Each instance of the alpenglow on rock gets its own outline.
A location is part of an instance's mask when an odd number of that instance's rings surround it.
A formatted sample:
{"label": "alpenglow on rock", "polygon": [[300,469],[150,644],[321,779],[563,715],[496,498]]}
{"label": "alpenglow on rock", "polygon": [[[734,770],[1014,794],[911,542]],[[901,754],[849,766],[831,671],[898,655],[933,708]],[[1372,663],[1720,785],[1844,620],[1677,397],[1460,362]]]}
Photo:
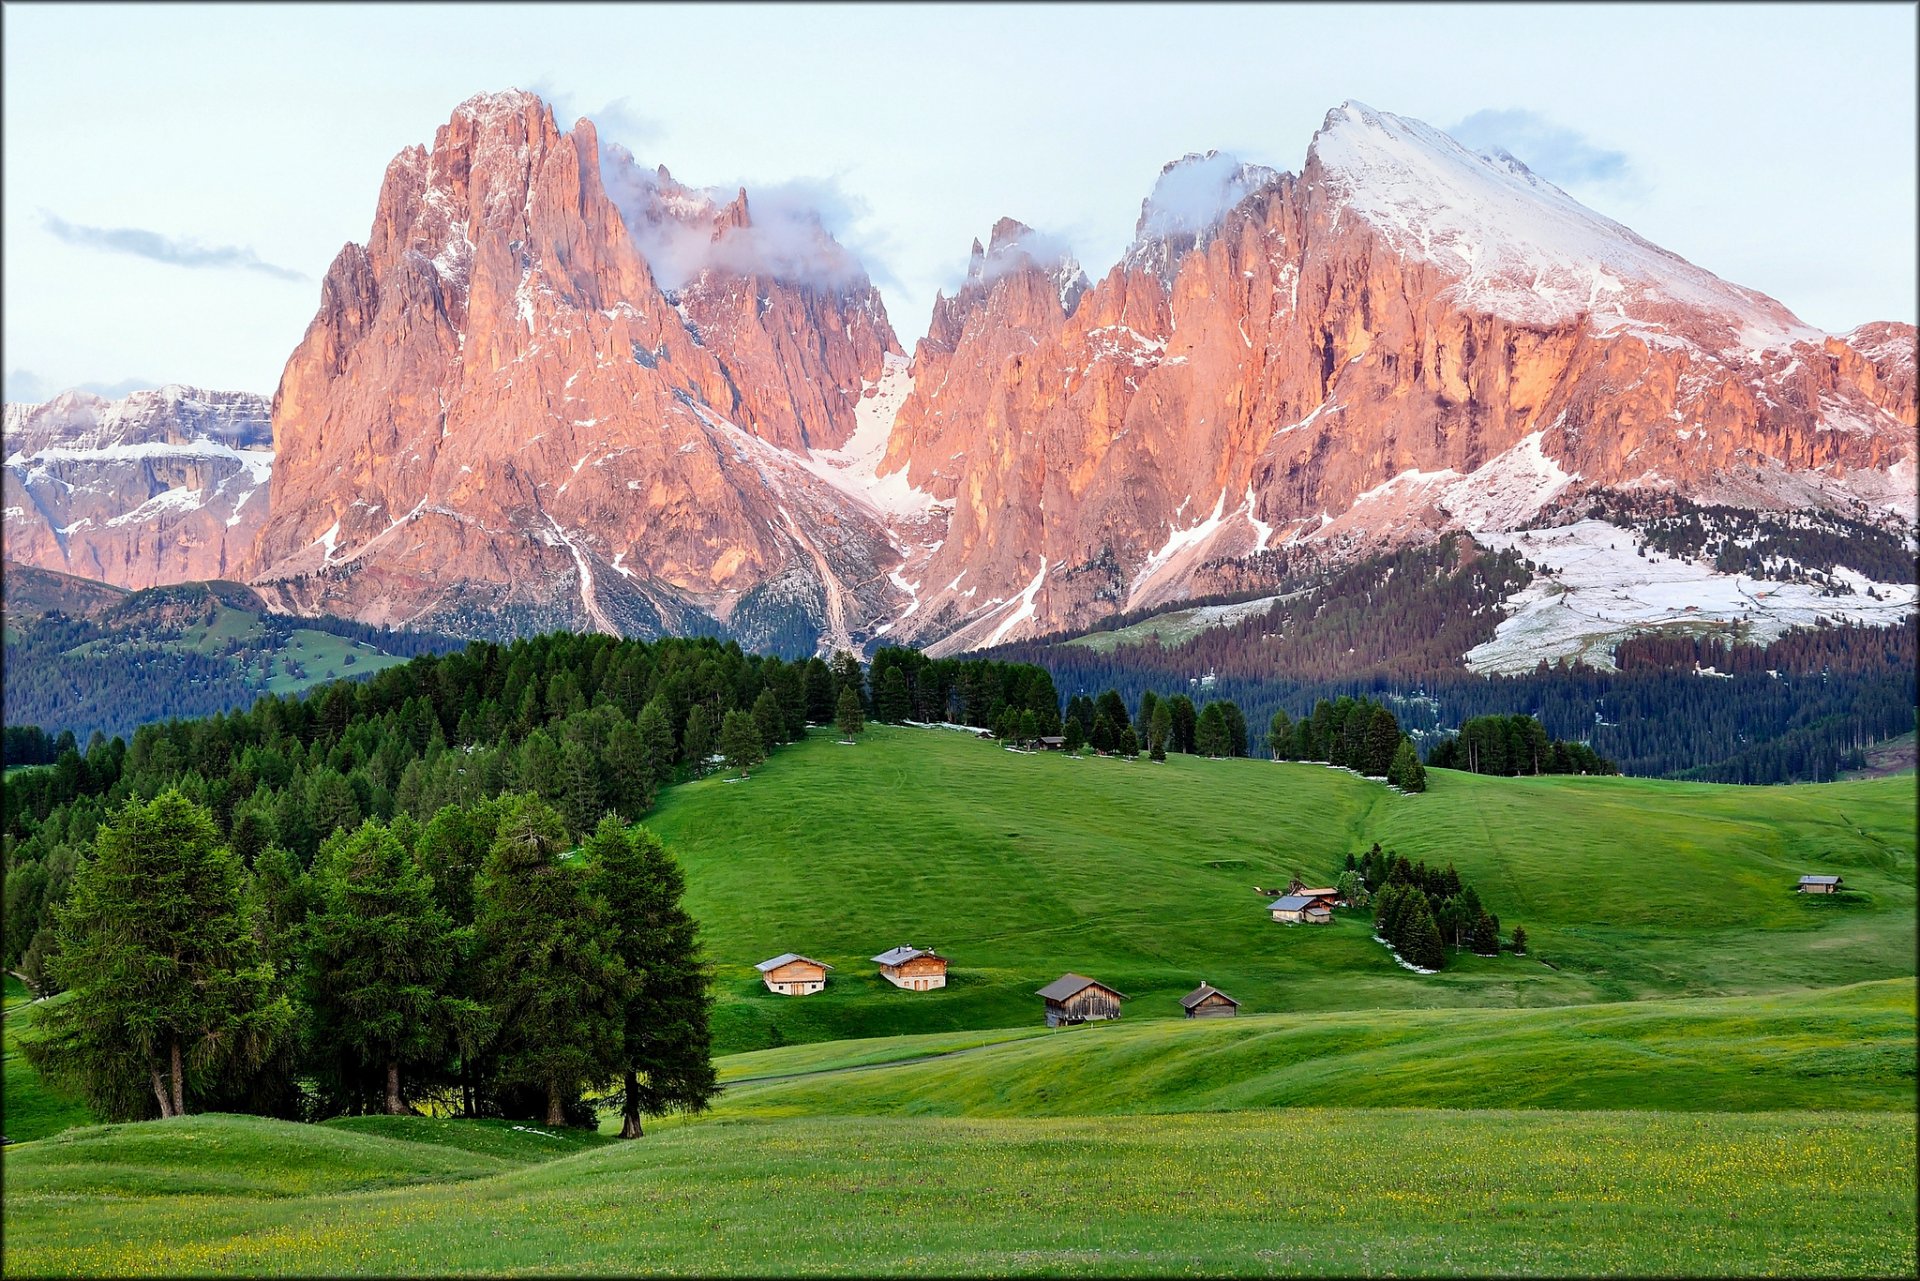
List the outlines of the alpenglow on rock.
{"label": "alpenglow on rock", "polygon": [[170,385],[111,401],[83,391],[66,391],[42,404],[6,404],[4,422],[6,555],[9,560],[101,580],[134,590],[177,581],[236,577],[267,512],[273,457],[268,401],[260,395]]}
{"label": "alpenglow on rock", "polygon": [[342,249],[274,400],[273,505],[247,564],[275,606],[492,637],[565,627],[636,633],[714,631],[791,653],[885,639],[952,653],[1093,622],[1109,613],[1273,581],[1275,550],[1295,546],[1333,559],[1459,529],[1489,536],[1558,521],[1593,488],[1668,490],[1702,502],[1913,518],[1913,327],[1881,323],[1830,336],[1584,207],[1507,155],[1473,153],[1425,125],[1349,102],[1329,113],[1297,176],[1208,152],[1169,163],[1141,205],[1135,245],[1095,283],[1056,239],[1005,218],[973,250],[960,289],[935,301],[927,335],[906,360],[866,271],[794,189],[701,190],[599,142],[590,121],[563,132],[537,97],[512,91],[469,99],[434,137],[389,165],[367,243]]}
{"label": "alpenglow on rock", "polygon": [[[410,147],[389,164],[368,244],[344,247],[325,278],[321,309],[288,364],[274,403],[276,509],[255,550],[256,583],[282,607],[494,637],[560,627],[640,634],[729,629],[747,643],[811,650],[819,638],[843,645],[901,595],[885,572],[899,557],[873,510],[809,466],[812,450],[832,451],[853,436],[861,400],[899,350],[877,292],[821,227],[785,210],[776,234],[759,235],[748,192],[724,201],[602,152],[590,121],[562,133],[540,99],[518,91],[470,98],[437,133],[432,148]],[[679,246],[670,292],[640,249]],[[808,274],[805,268],[833,257],[838,274]]]}

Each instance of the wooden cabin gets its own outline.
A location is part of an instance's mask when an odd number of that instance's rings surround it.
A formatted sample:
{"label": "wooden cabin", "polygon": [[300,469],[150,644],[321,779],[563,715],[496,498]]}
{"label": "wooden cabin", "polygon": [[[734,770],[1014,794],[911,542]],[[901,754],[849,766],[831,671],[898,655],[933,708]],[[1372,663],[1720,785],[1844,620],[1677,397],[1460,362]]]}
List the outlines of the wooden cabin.
{"label": "wooden cabin", "polygon": [[1041,736],[1035,740],[1037,745],[1041,750],[1052,751],[1063,751],[1065,747],[1065,736]]}
{"label": "wooden cabin", "polygon": [[1273,920],[1285,923],[1329,924],[1331,920],[1331,911],[1321,899],[1301,894],[1292,894],[1277,899],[1270,906]]}
{"label": "wooden cabin", "polygon": [[932,951],[902,945],[871,958],[880,968],[880,975],[896,986],[907,990],[924,991],[945,987],[948,959]]}
{"label": "wooden cabin", "polygon": [[1843,878],[1836,876],[1814,875],[1803,875],[1799,881],[1797,892],[1804,893],[1830,894],[1840,892],[1843,888]]}
{"label": "wooden cabin", "polygon": [[786,953],[755,965],[767,988],[777,994],[795,996],[810,994],[823,989],[831,966],[794,953]]}
{"label": "wooden cabin", "polygon": [[1187,1018],[1229,1018],[1237,1016],[1239,1002],[1203,981],[1196,989],[1179,999]]}
{"label": "wooden cabin", "polygon": [[1095,1021],[1116,1019],[1120,1017],[1119,1002],[1130,998],[1090,978],[1069,972],[1036,992],[1044,998],[1047,1027],[1057,1027]]}
{"label": "wooden cabin", "polygon": [[1342,901],[1337,887],[1308,887],[1297,877],[1291,880],[1285,894],[1289,896],[1302,896],[1319,900],[1328,909],[1341,905]]}

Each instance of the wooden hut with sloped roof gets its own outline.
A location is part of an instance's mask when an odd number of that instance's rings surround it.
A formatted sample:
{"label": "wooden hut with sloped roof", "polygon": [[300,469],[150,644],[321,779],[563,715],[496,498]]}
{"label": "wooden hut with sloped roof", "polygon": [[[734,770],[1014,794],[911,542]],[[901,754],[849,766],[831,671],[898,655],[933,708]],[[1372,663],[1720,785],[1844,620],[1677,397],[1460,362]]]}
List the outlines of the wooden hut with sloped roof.
{"label": "wooden hut with sloped roof", "polygon": [[1187,1019],[1236,1017],[1240,1003],[1203,980],[1197,988],[1179,999]]}
{"label": "wooden hut with sloped roof", "polygon": [[1047,1027],[1058,1027],[1093,1021],[1113,1020],[1120,1017],[1120,1002],[1130,998],[1096,980],[1069,972],[1036,992],[1044,998]]}

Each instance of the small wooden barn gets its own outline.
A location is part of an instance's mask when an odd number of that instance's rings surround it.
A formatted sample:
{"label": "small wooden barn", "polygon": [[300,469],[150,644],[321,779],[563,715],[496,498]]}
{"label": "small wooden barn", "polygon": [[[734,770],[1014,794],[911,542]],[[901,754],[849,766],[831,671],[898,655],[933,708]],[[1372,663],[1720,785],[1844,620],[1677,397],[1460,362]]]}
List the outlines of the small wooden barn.
{"label": "small wooden barn", "polygon": [[1302,894],[1283,896],[1270,904],[1273,920],[1287,923],[1330,924],[1331,912],[1322,900]]}
{"label": "small wooden barn", "polygon": [[1297,877],[1290,880],[1286,895],[1291,896],[1301,896],[1320,900],[1322,905],[1330,909],[1341,904],[1341,898],[1337,887],[1308,887]]}
{"label": "small wooden barn", "polygon": [[1186,1018],[1228,1018],[1237,1016],[1239,1002],[1202,980],[1198,988],[1179,999]]}
{"label": "small wooden barn", "polygon": [[1830,894],[1840,892],[1843,888],[1843,878],[1838,876],[1816,875],[1803,875],[1799,881],[1797,892],[1804,893]]}
{"label": "small wooden barn", "polygon": [[759,963],[755,968],[761,972],[765,984],[769,990],[777,994],[793,996],[810,994],[824,989],[827,973],[833,966],[790,952]]}
{"label": "small wooden barn", "polygon": [[880,975],[896,986],[907,990],[924,991],[945,987],[948,959],[932,951],[902,945],[871,958],[880,968]]}
{"label": "small wooden barn", "polygon": [[1119,1003],[1129,998],[1096,980],[1069,972],[1036,992],[1044,998],[1047,1027],[1057,1027],[1092,1021],[1118,1019],[1121,1013]]}

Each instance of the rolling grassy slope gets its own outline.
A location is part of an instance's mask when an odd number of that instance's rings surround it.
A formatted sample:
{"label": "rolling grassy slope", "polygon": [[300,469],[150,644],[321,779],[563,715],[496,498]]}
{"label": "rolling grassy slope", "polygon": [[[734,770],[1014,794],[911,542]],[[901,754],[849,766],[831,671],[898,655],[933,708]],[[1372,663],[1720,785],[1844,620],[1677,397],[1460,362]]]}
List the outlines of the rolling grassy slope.
{"label": "rolling grassy slope", "polygon": [[11,1143],[19,1143],[41,1138],[93,1121],[94,1117],[85,1104],[43,1081],[20,1052],[19,1038],[36,1014],[26,986],[10,973],[5,978],[4,1049],[4,1077],[0,1081],[0,1130]]}
{"label": "rolling grassy slope", "polygon": [[1916,983],[1909,979],[1777,996],[1668,1000],[1524,1010],[1468,1009],[1254,1016],[1229,1020],[1124,1022],[1048,1031],[988,1044],[961,1036],[842,1043],[764,1051],[723,1059],[720,1116],[851,1115],[1033,1116],[1158,1113],[1277,1107],[1437,1107],[1753,1111],[1805,1107],[1912,1111],[1915,1104]]}
{"label": "rolling grassy slope", "polygon": [[[5,1275],[594,1273],[689,1272],[698,1274],[1361,1273],[1379,1272],[1892,1275],[1912,1268],[1915,1134],[1912,1118],[1876,1113],[1699,1114],[1291,1109],[1190,1116],[1013,1119],[823,1118],[705,1122],[504,1172],[485,1173],[477,1155],[386,1137],[226,1116],[132,1126],[196,1156],[190,1175],[152,1169],[153,1149],[106,1129],[8,1153]],[[62,1157],[83,1150],[92,1163],[69,1179]],[[387,1168],[405,1185],[366,1190]],[[310,1189],[289,1196],[288,1168]],[[183,1177],[202,1190],[177,1195]]]}
{"label": "rolling grassy slope", "polygon": [[[1127,1019],[1178,1016],[1175,998],[1205,978],[1258,1012],[1477,1005],[1540,1006],[1655,997],[1783,991],[1912,975],[1916,841],[1910,777],[1769,790],[1616,778],[1499,779],[1432,770],[1429,793],[1409,797],[1326,766],[1175,758],[1163,764],[1019,754],[945,731],[876,727],[854,748],[821,731],[781,752],[743,784],[715,777],[670,790],[648,822],[681,860],[718,983],[718,1049],[1036,1024],[1042,1011],[1033,989],[1072,969],[1128,993]],[[1441,976],[1409,974],[1376,943],[1362,914],[1339,914],[1330,928],[1275,925],[1252,887],[1332,877],[1346,855],[1376,841],[1414,857],[1453,862],[1504,922],[1527,926],[1531,956],[1455,957]],[[954,959],[946,990],[906,994],[878,979],[867,957],[899,943],[936,947]],[[765,992],[751,964],[790,949],[837,966],[826,992],[797,1000]],[[1827,902],[1792,893],[1799,874],[1840,872],[1858,892]]]}

